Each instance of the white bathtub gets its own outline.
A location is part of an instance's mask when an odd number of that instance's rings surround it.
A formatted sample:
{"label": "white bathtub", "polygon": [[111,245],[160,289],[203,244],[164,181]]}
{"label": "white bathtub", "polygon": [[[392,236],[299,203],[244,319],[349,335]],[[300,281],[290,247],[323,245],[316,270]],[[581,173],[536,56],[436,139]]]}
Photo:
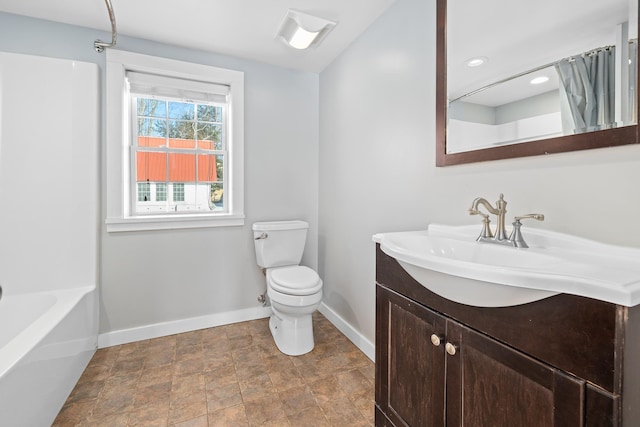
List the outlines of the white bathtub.
{"label": "white bathtub", "polygon": [[0,425],[15,427],[43,427],[50,426],[94,353],[97,345],[97,294],[95,286],[62,290],[3,296],[0,300]]}

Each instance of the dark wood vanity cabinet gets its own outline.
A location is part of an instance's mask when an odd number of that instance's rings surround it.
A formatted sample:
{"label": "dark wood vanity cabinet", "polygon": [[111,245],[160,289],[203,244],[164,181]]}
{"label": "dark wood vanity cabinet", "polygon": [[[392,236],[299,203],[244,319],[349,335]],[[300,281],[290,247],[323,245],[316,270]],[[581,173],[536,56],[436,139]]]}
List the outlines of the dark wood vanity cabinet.
{"label": "dark wood vanity cabinet", "polygon": [[383,379],[376,401],[394,426],[484,426],[497,427],[580,426],[583,415],[584,381],[568,376],[561,371],[538,361],[485,335],[481,334],[383,287],[378,287],[379,314],[385,325],[380,328],[381,336],[380,344],[388,349],[387,355],[380,354],[379,379]]}
{"label": "dark wood vanity cabinet", "polygon": [[[377,248],[376,393],[376,426],[481,427],[527,427],[564,426],[569,427],[640,426],[640,394],[638,345],[640,328],[636,326],[637,310],[599,301],[564,294],[516,307],[484,308],[458,304],[434,294],[413,280],[396,261]],[[623,400],[623,372],[625,380]]]}

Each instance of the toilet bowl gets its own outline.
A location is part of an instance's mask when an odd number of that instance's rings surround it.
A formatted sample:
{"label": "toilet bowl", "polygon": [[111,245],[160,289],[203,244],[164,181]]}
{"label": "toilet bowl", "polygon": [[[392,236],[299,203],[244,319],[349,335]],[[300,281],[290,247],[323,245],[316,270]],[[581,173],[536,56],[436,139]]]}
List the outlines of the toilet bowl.
{"label": "toilet bowl", "polygon": [[299,265],[302,255],[308,224],[302,221],[276,221],[256,223],[253,225],[254,237],[258,265],[265,270],[268,297],[271,303],[272,313],[269,323],[271,333],[278,348],[284,354],[295,356],[310,352],[314,347],[312,314],[321,303],[323,282],[315,271],[308,267]]}
{"label": "toilet bowl", "polygon": [[[273,314],[270,319],[269,326],[275,342],[280,351],[288,355],[300,355],[310,352],[314,347],[314,342],[312,320],[312,313],[319,307],[322,297],[322,282],[315,271],[307,267],[297,266],[293,267],[284,267],[267,270],[267,294],[271,302]],[[300,286],[290,290],[277,281],[278,275],[282,273],[292,276],[298,275],[315,276],[316,283],[307,287]],[[297,282],[301,285],[310,283]]]}

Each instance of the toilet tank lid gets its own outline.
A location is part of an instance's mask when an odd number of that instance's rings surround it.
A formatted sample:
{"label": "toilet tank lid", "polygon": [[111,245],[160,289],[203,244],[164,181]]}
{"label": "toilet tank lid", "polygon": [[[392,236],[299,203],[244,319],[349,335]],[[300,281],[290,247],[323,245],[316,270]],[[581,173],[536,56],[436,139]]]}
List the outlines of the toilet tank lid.
{"label": "toilet tank lid", "polygon": [[302,229],[308,229],[308,223],[304,221],[298,220],[291,220],[289,221],[281,221],[259,222],[254,223],[252,227],[254,231],[285,230]]}

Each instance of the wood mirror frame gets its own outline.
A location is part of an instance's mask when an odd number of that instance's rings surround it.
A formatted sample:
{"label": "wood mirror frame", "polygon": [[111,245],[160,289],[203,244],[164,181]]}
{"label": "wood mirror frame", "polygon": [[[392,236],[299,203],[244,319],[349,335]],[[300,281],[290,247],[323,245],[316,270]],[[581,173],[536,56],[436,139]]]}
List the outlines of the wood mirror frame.
{"label": "wood mirror frame", "polygon": [[[533,141],[529,142],[448,154],[446,150],[448,101],[447,96],[447,70],[446,16],[447,0],[437,0],[436,65],[436,163],[437,167],[477,162],[558,153],[608,147],[639,143],[638,127],[638,111],[636,111],[636,124],[623,127]],[[640,88],[636,81],[636,97],[640,107]]]}

